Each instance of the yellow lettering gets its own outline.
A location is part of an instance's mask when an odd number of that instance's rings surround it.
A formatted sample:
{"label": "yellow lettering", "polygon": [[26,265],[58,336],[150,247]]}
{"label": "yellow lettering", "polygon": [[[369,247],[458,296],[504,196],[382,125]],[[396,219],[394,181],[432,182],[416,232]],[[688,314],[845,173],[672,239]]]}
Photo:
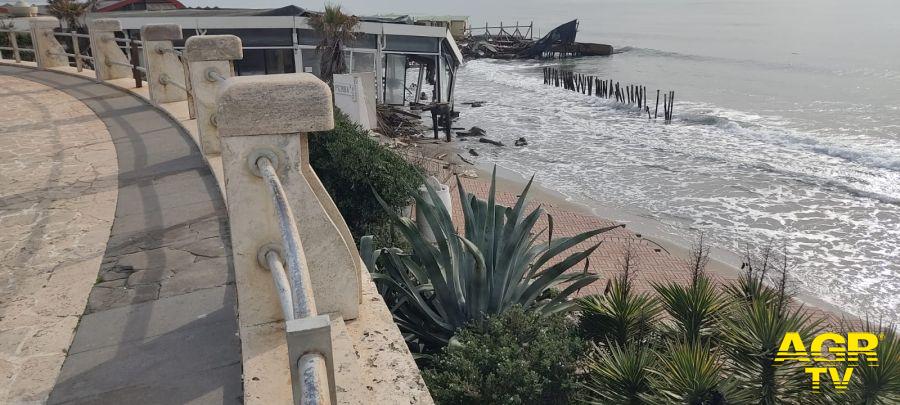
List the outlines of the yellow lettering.
{"label": "yellow lettering", "polygon": [[[849,332],[847,339],[847,345],[848,361],[855,362],[859,360],[859,355],[861,354],[865,356],[865,360],[868,362],[877,364],[877,354],[875,351],[878,345],[878,339],[875,334],[864,332]],[[865,342],[865,344],[861,344],[861,342]]]}
{"label": "yellow lettering", "polygon": [[809,362],[810,360],[802,339],[798,332],[788,332],[782,341],[775,359],[775,362],[781,362],[789,360],[794,360],[802,362]]}
{"label": "yellow lettering", "polygon": [[[833,362],[837,361],[841,362],[846,360],[843,347],[836,345],[842,345],[846,343],[845,337],[835,333],[822,333],[815,338],[811,344],[810,351],[818,357],[814,357],[814,361],[825,362]],[[834,343],[834,345],[826,346],[825,343],[830,341]],[[829,354],[834,354],[836,358],[825,357]]]}
{"label": "yellow lettering", "polygon": [[852,377],[853,367],[848,367],[844,372],[843,378],[841,377],[838,368],[829,368],[828,371],[831,378],[837,390],[846,390],[849,384],[850,378]]}

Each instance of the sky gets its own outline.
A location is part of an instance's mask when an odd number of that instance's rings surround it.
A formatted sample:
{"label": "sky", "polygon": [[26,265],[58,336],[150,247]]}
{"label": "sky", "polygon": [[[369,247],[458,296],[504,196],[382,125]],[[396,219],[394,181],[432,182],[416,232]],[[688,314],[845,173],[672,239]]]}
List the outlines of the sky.
{"label": "sky", "polygon": [[[513,24],[517,18],[522,23],[528,22],[541,14],[548,4],[546,0],[502,0],[496,1],[470,0],[437,1],[419,0],[343,0],[331,2],[339,4],[346,10],[354,14],[366,15],[385,14],[440,15],[457,15],[470,16],[470,25],[483,25],[486,20],[496,25],[502,17],[504,24]],[[275,8],[293,4],[299,7],[320,10],[324,8],[325,1],[258,0],[254,1],[238,0],[180,0],[189,7],[206,6],[249,8]],[[564,0],[552,2],[560,8],[571,7],[577,8],[577,4],[583,4],[586,0]],[[566,21],[547,21],[548,29]]]}

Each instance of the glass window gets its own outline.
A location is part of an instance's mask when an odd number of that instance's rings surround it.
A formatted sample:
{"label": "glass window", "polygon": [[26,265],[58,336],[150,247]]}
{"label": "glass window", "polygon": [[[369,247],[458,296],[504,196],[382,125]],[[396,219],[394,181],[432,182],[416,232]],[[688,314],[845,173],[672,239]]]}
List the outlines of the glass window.
{"label": "glass window", "polygon": [[416,52],[438,52],[438,38],[430,37],[411,36],[403,35],[387,35],[386,38],[385,50],[395,51]]}
{"label": "glass window", "polygon": [[359,52],[353,51],[353,61],[351,71],[352,73],[365,72],[375,72],[375,54],[368,52]]}
{"label": "glass window", "polygon": [[[263,29],[206,29],[206,35],[222,35],[227,34],[234,35],[240,38],[244,47],[265,46],[293,46],[292,32],[292,28],[267,28]],[[197,35],[196,30],[184,30],[184,34],[185,40],[188,36]]]}
{"label": "glass window", "polygon": [[384,99],[386,104],[401,105],[405,102],[405,84],[406,62],[406,56],[393,54],[386,55],[385,90]]}
{"label": "glass window", "polygon": [[245,50],[243,52],[243,59],[239,60],[235,60],[235,71],[237,75],[245,76],[252,75],[262,75],[266,74],[265,63],[265,54],[264,50]]}
{"label": "glass window", "polygon": [[244,49],[244,59],[235,61],[235,73],[242,76],[287,73],[292,73],[296,72],[293,56],[293,51],[290,49],[252,49],[248,50]]}
{"label": "glass window", "polygon": [[301,49],[302,64],[303,66],[302,72],[311,73],[317,76],[321,75],[320,74],[320,56],[318,52],[314,49]]}

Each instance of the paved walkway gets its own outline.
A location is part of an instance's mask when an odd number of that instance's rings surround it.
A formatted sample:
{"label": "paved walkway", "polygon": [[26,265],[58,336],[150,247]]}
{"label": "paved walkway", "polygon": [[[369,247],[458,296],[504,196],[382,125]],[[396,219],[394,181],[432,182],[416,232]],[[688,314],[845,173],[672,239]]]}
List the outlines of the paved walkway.
{"label": "paved walkway", "polygon": [[107,404],[240,403],[242,395],[240,341],[238,336],[235,294],[227,228],[227,214],[215,182],[198,149],[174,121],[139,98],[90,80],[49,72],[0,65],[0,75],[36,82],[62,91],[84,103],[108,128],[118,160],[118,205],[99,268],[91,277],[92,287],[87,304],[48,401],[53,404]]}
{"label": "paved walkway", "polygon": [[116,151],[106,126],[87,106],[67,94],[43,85],[9,76],[0,76],[0,220],[0,362],[0,403],[44,400],[49,393],[62,364],[102,260],[116,208],[117,186]]}

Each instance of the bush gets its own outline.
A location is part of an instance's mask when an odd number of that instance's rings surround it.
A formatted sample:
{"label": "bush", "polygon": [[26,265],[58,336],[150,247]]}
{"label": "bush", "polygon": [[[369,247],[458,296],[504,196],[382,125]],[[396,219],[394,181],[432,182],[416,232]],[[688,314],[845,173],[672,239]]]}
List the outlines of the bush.
{"label": "bush", "polygon": [[436,402],[442,404],[510,404],[567,403],[574,393],[577,359],[584,349],[584,345],[563,315],[543,316],[517,306],[479,323],[471,323],[456,335],[456,341],[434,356],[431,368],[425,370],[423,375]]}
{"label": "bush", "polygon": [[397,240],[393,235],[390,217],[382,208],[372,193],[373,188],[395,212],[407,206],[412,202],[411,194],[423,183],[420,170],[389,149],[368,136],[367,131],[335,109],[335,129],[310,136],[309,144],[311,165],[336,204],[356,240],[365,235],[375,235],[377,245],[389,245]]}

